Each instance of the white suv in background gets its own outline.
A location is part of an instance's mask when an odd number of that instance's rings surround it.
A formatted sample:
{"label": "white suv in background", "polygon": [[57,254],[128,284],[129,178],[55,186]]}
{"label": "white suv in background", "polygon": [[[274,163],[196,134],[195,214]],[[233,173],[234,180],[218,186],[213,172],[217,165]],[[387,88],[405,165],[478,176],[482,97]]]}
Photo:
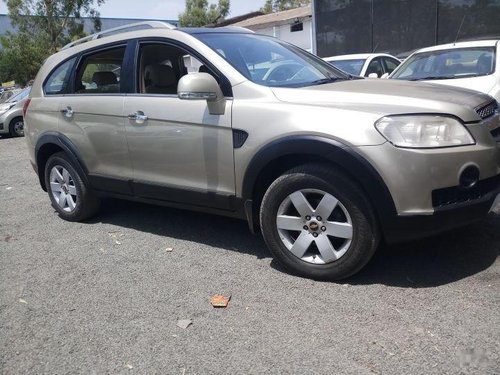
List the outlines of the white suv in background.
{"label": "white suv in background", "polygon": [[500,102],[500,62],[499,55],[500,45],[499,40],[484,40],[480,41],[463,42],[434,46],[418,50],[411,55],[393,72],[389,78],[402,80],[423,81],[460,87],[476,90],[493,96],[496,100]]}

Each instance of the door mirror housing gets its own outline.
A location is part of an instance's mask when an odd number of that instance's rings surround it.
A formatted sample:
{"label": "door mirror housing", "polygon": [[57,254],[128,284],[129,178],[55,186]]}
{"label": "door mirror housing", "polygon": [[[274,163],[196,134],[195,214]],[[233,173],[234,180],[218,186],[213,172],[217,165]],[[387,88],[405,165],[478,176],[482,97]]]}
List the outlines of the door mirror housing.
{"label": "door mirror housing", "polygon": [[209,109],[209,113],[213,115],[220,115],[224,114],[226,101],[221,89],[213,76],[207,73],[194,73],[185,75],[179,80],[177,92],[179,100],[206,100]]}
{"label": "door mirror housing", "polygon": [[370,73],[368,76],[368,78],[379,78],[378,74],[376,73]]}

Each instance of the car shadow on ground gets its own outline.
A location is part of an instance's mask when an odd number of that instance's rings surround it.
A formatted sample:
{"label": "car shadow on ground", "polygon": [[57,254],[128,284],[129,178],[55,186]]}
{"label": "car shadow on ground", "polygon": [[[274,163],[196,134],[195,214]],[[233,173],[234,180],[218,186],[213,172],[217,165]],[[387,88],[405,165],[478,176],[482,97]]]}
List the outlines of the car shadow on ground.
{"label": "car shadow on ground", "polygon": [[[355,285],[382,284],[390,286],[410,288],[420,288],[440,286],[480,273],[492,265],[500,253],[500,215],[492,215],[480,222],[436,236],[407,243],[394,245],[381,245],[373,258],[364,269],[354,276],[340,282]],[[132,202],[110,199],[103,202],[100,214],[89,224],[106,223],[157,235],[196,242],[205,245],[249,254],[260,259],[271,257],[261,236],[255,236],[250,233],[246,222],[224,217]],[[282,272],[286,272],[274,259],[270,266]]]}

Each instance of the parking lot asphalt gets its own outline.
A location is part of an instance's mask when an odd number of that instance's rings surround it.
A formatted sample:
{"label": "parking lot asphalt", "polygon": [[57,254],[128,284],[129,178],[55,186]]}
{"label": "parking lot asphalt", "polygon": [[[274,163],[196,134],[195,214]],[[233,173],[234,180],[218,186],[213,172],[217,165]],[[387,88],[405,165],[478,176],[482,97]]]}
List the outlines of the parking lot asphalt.
{"label": "parking lot asphalt", "polygon": [[[271,258],[261,237],[251,235],[244,222],[202,214],[115,200],[105,200],[100,214],[88,223],[69,223],[58,218],[29,163],[24,139],[0,139],[0,374],[129,373],[200,374],[498,374],[500,370],[500,215],[491,214],[485,221],[431,238],[394,246],[382,246],[368,266],[353,278],[338,283],[318,282],[286,274]],[[232,295],[228,308],[214,309],[209,302],[213,294]],[[184,329],[177,326],[178,320],[191,320],[192,324]]]}

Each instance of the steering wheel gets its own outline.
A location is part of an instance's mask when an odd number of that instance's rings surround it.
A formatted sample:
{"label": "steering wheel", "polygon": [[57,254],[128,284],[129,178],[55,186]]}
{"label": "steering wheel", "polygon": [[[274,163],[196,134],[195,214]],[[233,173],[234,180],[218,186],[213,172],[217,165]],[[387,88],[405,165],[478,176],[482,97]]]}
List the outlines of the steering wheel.
{"label": "steering wheel", "polygon": [[297,73],[299,71],[303,68],[301,64],[290,62],[280,62],[270,68],[263,77],[262,80],[267,82],[268,81],[285,81],[290,79],[294,77]]}

